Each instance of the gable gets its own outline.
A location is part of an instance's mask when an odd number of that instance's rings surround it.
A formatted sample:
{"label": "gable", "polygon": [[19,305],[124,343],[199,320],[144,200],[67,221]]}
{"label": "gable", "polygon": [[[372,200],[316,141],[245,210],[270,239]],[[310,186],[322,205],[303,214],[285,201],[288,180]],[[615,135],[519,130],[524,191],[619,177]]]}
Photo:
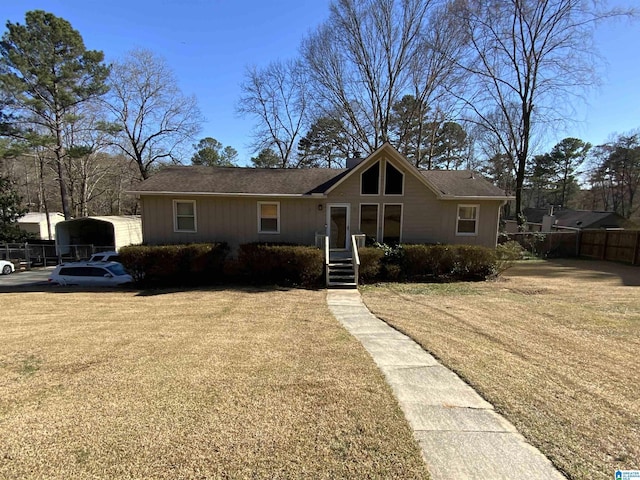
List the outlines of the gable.
{"label": "gable", "polygon": [[351,180],[354,176],[359,178],[376,163],[380,163],[380,176],[385,179],[380,188],[386,188],[386,172],[383,171],[389,164],[401,171],[405,175],[415,179],[426,188],[442,200],[472,200],[476,199],[489,200],[505,200],[509,198],[504,191],[492,184],[479,174],[469,170],[419,170],[393,147],[388,143],[386,143],[331,185],[325,193],[330,193],[346,182],[353,183]]}

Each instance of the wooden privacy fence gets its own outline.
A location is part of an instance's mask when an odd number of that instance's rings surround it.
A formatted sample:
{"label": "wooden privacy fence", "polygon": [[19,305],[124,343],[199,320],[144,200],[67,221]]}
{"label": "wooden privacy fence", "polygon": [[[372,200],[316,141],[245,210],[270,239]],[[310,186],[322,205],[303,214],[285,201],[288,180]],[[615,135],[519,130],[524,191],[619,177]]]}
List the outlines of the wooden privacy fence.
{"label": "wooden privacy fence", "polygon": [[547,257],[573,257],[577,256],[595,259],[628,263],[634,265],[640,264],[640,230],[610,230],[598,229],[596,230],[537,232],[525,232],[502,234],[500,244],[509,241],[516,241],[527,250],[537,255]]}
{"label": "wooden privacy fence", "polygon": [[639,249],[640,231],[636,230],[583,230],[580,235],[580,244],[579,255],[584,257],[605,260],[629,263],[633,265],[638,264],[640,260]]}
{"label": "wooden privacy fence", "polygon": [[538,232],[522,232],[501,234],[499,243],[505,243],[508,241],[516,241],[526,250],[537,256],[548,257],[577,257],[579,237],[577,231],[565,232],[567,231],[555,231],[546,233]]}

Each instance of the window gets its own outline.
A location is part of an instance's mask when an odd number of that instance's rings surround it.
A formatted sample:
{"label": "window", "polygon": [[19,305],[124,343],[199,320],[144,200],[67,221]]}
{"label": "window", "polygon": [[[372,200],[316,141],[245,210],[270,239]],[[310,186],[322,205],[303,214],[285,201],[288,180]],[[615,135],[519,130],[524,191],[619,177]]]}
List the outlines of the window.
{"label": "window", "polygon": [[386,244],[395,244],[400,243],[401,239],[402,211],[402,205],[398,204],[386,204],[384,207],[383,232],[383,242]]}
{"label": "window", "polygon": [[376,163],[363,172],[361,176],[361,195],[379,195],[379,181],[380,173],[379,162]]}
{"label": "window", "polygon": [[403,180],[404,176],[402,172],[395,168],[391,163],[387,161],[385,171],[385,195],[403,195]]}
{"label": "window", "polygon": [[196,232],[196,202],[187,200],[174,200],[174,232]]}
{"label": "window", "polygon": [[280,206],[279,202],[258,202],[258,233],[274,233],[276,234],[280,232]]}
{"label": "window", "polygon": [[378,204],[360,204],[360,232],[366,235],[366,237],[377,241],[378,229]]}
{"label": "window", "polygon": [[127,273],[124,268],[121,264],[117,264],[106,267],[105,268],[112,274],[117,276],[126,275]]}
{"label": "window", "polygon": [[59,275],[68,276],[93,277],[103,277],[109,273],[108,271],[102,268],[98,267],[93,267],[86,266],[82,267],[69,267],[60,269]]}
{"label": "window", "polygon": [[477,235],[479,207],[478,205],[458,205],[457,216],[457,224],[456,231],[457,235],[469,235],[467,236]]}

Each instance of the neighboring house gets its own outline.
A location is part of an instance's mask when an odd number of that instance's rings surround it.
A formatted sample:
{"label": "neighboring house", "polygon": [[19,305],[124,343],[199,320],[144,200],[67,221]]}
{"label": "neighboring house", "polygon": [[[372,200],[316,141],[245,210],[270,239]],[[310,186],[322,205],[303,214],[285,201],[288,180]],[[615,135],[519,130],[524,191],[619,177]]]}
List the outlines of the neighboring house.
{"label": "neighboring house", "polygon": [[[560,210],[550,210],[547,208],[524,208],[523,214],[527,220],[527,226],[529,231],[534,231],[547,232],[561,230],[606,229],[617,228],[638,228],[635,223],[614,212],[564,209]],[[507,220],[507,232],[517,232],[517,223],[515,219]]]}
{"label": "neighboring house", "polygon": [[56,224],[64,220],[64,215],[57,212],[49,213],[50,232],[47,222],[47,213],[30,212],[26,214],[18,219],[18,227],[25,232],[32,233],[36,239],[43,240],[55,240],[55,228]]}
{"label": "neighboring house", "polygon": [[385,144],[367,158],[350,160],[348,169],[261,169],[249,168],[185,166],[166,167],[140,185],[134,193],[141,197],[143,238],[147,244],[166,244],[204,242],[228,242],[232,248],[251,242],[281,242],[314,245],[318,236],[329,236],[331,250],[350,250],[350,234],[362,233],[381,242],[468,244],[496,247],[500,208],[508,198],[502,191],[472,171],[422,171],[417,169],[389,144]]}

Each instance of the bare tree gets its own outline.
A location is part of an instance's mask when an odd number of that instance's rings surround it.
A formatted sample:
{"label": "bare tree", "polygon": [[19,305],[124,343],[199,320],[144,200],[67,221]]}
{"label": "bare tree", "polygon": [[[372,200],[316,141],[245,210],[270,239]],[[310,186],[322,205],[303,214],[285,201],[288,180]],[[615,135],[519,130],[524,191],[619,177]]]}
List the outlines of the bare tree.
{"label": "bare tree", "polygon": [[68,153],[64,161],[65,174],[69,187],[69,195],[71,207],[76,217],[89,215],[89,204],[97,196],[105,192],[101,187],[103,178],[107,176],[111,167],[110,162],[100,161],[105,157],[106,149],[110,142],[109,133],[105,120],[106,116],[102,103],[93,102],[74,109],[73,116],[63,130],[63,137]]}
{"label": "bare tree", "polygon": [[115,123],[120,128],[115,145],[120,151],[137,165],[142,179],[148,178],[154,165],[165,160],[178,161],[179,148],[191,142],[200,129],[202,118],[195,97],[183,95],[178,86],[175,76],[164,60],[150,51],[140,49],[129,52],[123,60],[113,64],[109,80],[111,91],[107,101]]}
{"label": "bare tree", "polygon": [[307,85],[307,77],[300,62],[296,61],[276,61],[261,69],[255,67],[249,68],[245,74],[245,80],[241,86],[242,95],[238,105],[239,113],[254,117],[257,122],[252,146],[255,153],[268,149],[276,151],[280,158],[282,168],[296,166],[295,151],[299,139],[308,123],[308,117],[310,101]]}
{"label": "bare tree", "polygon": [[[317,100],[325,107],[324,116],[335,111],[353,135],[360,148],[370,151],[390,140],[390,125],[393,112],[393,105],[401,99],[411,85],[412,75],[424,63],[420,58],[426,45],[423,41],[429,7],[437,2],[430,0],[337,0],[331,4],[330,18],[303,42],[302,53],[315,87]],[[424,90],[424,78],[420,78],[420,89]]]}
{"label": "bare tree", "polygon": [[418,108],[410,113],[414,118],[419,119],[416,134],[416,145],[426,144],[427,149],[417,148],[413,153],[413,158],[417,167],[425,163],[430,170],[435,154],[436,134],[444,123],[457,121],[459,105],[453,93],[459,93],[464,87],[464,76],[457,67],[457,62],[463,53],[466,39],[465,33],[452,11],[455,7],[450,1],[439,4],[435,4],[426,20],[426,25],[420,37],[419,44],[410,67],[412,92],[417,101],[413,104]]}
{"label": "bare tree", "polygon": [[469,50],[460,65],[469,77],[468,93],[462,97],[475,116],[501,145],[504,154],[511,156],[516,169],[516,216],[522,212],[523,187],[534,125],[548,124],[567,118],[567,102],[583,89],[595,83],[593,44],[593,30],[597,21],[626,12],[603,10],[601,1],[565,0],[456,0],[455,8],[460,24],[467,30]]}
{"label": "bare tree", "polygon": [[590,180],[592,192],[599,194],[601,202],[601,208],[607,210],[611,209],[626,218],[630,218],[638,212],[636,196],[640,188],[640,135],[637,131],[617,136],[611,143],[596,147],[592,161],[593,167]]}

